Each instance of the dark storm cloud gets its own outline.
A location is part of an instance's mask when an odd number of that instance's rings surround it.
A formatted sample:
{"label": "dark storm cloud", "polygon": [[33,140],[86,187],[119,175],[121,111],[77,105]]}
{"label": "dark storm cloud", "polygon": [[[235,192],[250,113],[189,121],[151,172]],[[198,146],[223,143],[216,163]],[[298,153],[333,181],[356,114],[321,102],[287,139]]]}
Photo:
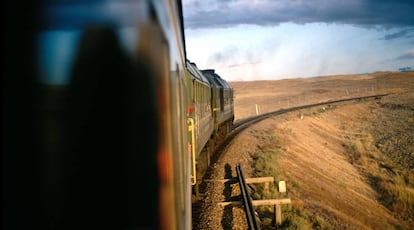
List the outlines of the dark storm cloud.
{"label": "dark storm cloud", "polygon": [[324,23],[333,23],[350,24],[364,26],[380,26],[389,27],[414,26],[414,1],[410,0],[339,0],[335,1],[331,0],[231,0],[206,0],[202,1],[194,0],[183,0],[184,6],[184,11],[185,27],[190,28],[217,27],[226,27],[241,24],[272,25],[277,25],[284,22],[289,22],[301,24],[317,22]]}

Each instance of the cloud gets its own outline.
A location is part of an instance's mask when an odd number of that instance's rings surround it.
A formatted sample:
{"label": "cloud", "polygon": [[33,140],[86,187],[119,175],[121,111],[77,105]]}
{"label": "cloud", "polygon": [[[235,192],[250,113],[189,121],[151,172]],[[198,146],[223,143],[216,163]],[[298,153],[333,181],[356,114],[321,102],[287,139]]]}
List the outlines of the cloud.
{"label": "cloud", "polygon": [[403,29],[399,31],[394,33],[387,34],[380,40],[392,40],[402,38],[410,38],[414,37],[414,35],[412,33],[414,32],[414,28],[410,28],[406,29]]}
{"label": "cloud", "polygon": [[414,1],[410,0],[342,0],[338,1],[326,0],[280,0],[276,1],[272,0],[206,0],[202,1],[192,0],[183,0],[184,19],[186,28],[224,27],[228,27],[240,24],[271,25],[277,25],[281,23],[290,22],[300,24],[320,22],[318,23],[333,23],[348,24],[364,26],[376,26],[393,27],[414,26]]}
{"label": "cloud", "polygon": [[414,50],[411,50],[407,52],[406,53],[399,56],[395,58],[395,60],[399,60],[397,61],[404,60],[409,60],[414,59]]}

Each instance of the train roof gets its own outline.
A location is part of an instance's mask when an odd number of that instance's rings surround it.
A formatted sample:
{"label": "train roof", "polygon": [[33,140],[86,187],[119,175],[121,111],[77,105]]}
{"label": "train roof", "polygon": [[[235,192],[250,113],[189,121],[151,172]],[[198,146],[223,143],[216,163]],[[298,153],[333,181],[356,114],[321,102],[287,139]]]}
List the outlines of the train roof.
{"label": "train roof", "polygon": [[208,80],[203,74],[197,67],[196,64],[187,60],[186,63],[187,68],[188,72],[193,75],[193,76],[199,80],[208,84],[210,84]]}
{"label": "train roof", "polygon": [[223,79],[217,74],[216,74],[214,69],[208,69],[204,70],[201,70],[205,77],[206,76],[208,80],[209,78],[210,84],[223,88],[227,88],[229,89],[233,88],[228,84],[228,82]]}

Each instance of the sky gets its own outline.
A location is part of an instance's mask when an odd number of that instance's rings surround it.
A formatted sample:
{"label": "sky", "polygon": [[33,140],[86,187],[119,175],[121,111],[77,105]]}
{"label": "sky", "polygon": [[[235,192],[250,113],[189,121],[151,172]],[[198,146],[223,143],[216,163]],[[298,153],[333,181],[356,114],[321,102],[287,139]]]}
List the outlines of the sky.
{"label": "sky", "polygon": [[408,67],[414,70],[414,0],[409,0],[182,0],[183,6],[187,59],[196,63],[199,69],[215,69],[217,74],[229,81],[271,80],[322,76],[338,74],[350,74],[369,73],[377,71],[395,71]]}

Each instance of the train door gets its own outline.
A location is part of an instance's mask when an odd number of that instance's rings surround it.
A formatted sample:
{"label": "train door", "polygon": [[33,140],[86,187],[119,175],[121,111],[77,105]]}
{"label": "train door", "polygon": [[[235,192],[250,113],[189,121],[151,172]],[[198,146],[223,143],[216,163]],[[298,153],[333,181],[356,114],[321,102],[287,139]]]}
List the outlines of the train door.
{"label": "train door", "polygon": [[220,89],[220,111],[224,111],[224,107],[225,103],[224,98],[224,90],[222,86]]}
{"label": "train door", "polygon": [[[194,79],[195,91],[195,98],[194,96],[195,101],[194,105],[195,109],[195,115],[194,113],[195,120],[194,118],[195,128],[195,133],[196,141],[200,135],[200,127],[201,109],[200,105],[202,101],[200,99],[200,84],[195,80]],[[198,147],[197,143],[194,147],[196,152],[198,152],[199,145]]]}

